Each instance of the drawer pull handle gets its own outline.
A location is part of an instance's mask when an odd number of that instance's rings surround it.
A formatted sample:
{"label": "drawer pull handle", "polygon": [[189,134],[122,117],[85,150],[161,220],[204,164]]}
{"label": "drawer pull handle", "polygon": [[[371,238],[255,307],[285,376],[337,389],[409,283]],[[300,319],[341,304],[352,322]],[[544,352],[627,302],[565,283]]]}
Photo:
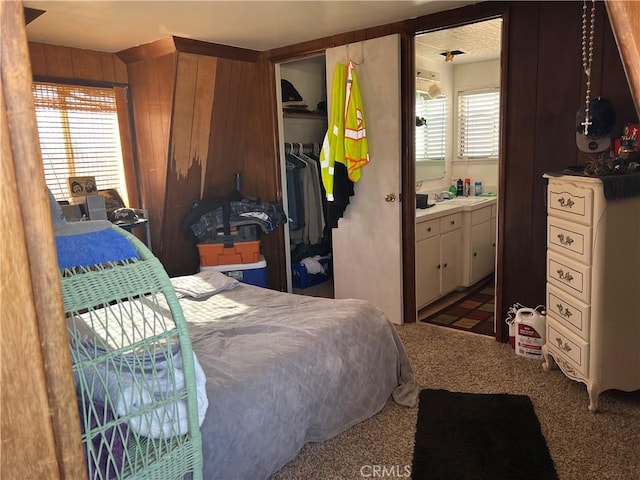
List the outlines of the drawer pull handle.
{"label": "drawer pull handle", "polygon": [[440,268],[441,270],[441,266],[439,263],[437,266],[438,271]]}
{"label": "drawer pull handle", "polygon": [[568,282],[571,282],[574,278],[570,273],[568,270],[566,273],[561,269],[560,268],[557,272],[560,280],[564,280]]}
{"label": "drawer pull handle", "polygon": [[565,341],[563,346],[563,342],[561,338],[557,337],[556,340],[557,344],[558,342],[558,347],[562,350],[566,352],[570,352],[572,350],[570,346],[569,346]]}
{"label": "drawer pull handle", "polygon": [[562,233],[561,233],[557,235],[557,236],[561,244],[570,246],[574,241],[570,236],[566,236]]}
{"label": "drawer pull handle", "polygon": [[570,209],[575,203],[570,197],[567,201],[564,197],[562,197],[558,199],[558,203],[559,203],[561,207]]}
{"label": "drawer pull handle", "polygon": [[427,230],[427,232],[431,232],[432,228],[430,227],[428,227]]}
{"label": "drawer pull handle", "polygon": [[560,303],[559,302],[556,306],[560,315],[566,318],[570,318],[572,315],[572,313],[567,306],[566,308]]}
{"label": "drawer pull handle", "polygon": [[444,266],[444,268],[447,268],[448,264],[449,263],[445,263]]}
{"label": "drawer pull handle", "polygon": [[455,225],[455,220],[451,220],[450,223],[451,225]]}

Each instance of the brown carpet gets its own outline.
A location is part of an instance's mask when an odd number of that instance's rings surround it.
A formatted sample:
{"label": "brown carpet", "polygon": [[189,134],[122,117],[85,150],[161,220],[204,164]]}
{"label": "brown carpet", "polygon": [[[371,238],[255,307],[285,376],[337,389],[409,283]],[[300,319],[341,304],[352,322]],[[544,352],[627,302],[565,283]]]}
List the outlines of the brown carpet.
{"label": "brown carpet", "polygon": [[489,336],[494,338],[494,317],[495,313],[494,302],[495,291],[494,284],[494,275],[481,283],[463,298],[447,306],[433,315],[421,320],[423,322],[446,327]]}
{"label": "brown carpet", "polygon": [[[595,415],[588,411],[588,397],[585,385],[566,378],[557,367],[548,372],[541,369],[541,361],[517,356],[510,346],[481,335],[470,335],[457,330],[437,327],[426,323],[400,325],[397,330],[407,349],[418,381],[423,388],[475,393],[511,393],[530,397],[560,480],[640,480],[640,392],[630,393],[607,391],[601,394],[599,410]],[[307,444],[296,458],[273,476],[271,480],[361,480],[365,478],[410,478],[403,475],[411,467],[418,409],[404,408],[390,401],[377,415],[346,430],[329,441]],[[513,455],[525,454],[514,447]],[[373,476],[374,467],[379,474]]]}

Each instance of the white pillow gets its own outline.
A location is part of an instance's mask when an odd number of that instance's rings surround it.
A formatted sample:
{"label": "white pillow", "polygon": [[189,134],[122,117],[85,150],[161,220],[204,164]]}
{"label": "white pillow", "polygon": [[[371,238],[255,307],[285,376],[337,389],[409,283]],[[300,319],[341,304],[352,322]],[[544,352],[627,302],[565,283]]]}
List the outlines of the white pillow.
{"label": "white pillow", "polygon": [[192,275],[182,276],[171,278],[171,282],[179,298],[186,297],[201,299],[213,295],[222,291],[234,288],[240,283],[237,279],[227,276],[220,272],[213,270],[208,270]]}

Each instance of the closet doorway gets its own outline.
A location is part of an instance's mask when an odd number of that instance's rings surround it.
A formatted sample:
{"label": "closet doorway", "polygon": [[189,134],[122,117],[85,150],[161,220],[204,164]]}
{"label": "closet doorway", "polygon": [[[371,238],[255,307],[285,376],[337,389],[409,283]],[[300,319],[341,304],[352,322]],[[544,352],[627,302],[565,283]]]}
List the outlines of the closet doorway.
{"label": "closet doorway", "polygon": [[280,85],[279,100],[281,106],[279,120],[280,142],[282,155],[281,170],[285,210],[289,219],[285,234],[287,269],[287,287],[289,292],[321,297],[334,298],[333,278],[332,231],[327,227],[325,193],[322,185],[319,161],[320,151],[328,123],[327,110],[326,76],[325,55],[315,56],[281,63],[275,67]]}

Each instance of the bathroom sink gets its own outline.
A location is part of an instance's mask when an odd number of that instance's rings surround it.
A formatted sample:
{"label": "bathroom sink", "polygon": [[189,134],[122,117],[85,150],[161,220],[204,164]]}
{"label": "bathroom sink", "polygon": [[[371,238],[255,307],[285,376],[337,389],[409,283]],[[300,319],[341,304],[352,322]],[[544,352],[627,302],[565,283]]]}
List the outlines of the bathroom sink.
{"label": "bathroom sink", "polygon": [[445,203],[455,205],[466,205],[470,206],[485,202],[492,199],[489,197],[459,197],[449,200],[445,200]]}

